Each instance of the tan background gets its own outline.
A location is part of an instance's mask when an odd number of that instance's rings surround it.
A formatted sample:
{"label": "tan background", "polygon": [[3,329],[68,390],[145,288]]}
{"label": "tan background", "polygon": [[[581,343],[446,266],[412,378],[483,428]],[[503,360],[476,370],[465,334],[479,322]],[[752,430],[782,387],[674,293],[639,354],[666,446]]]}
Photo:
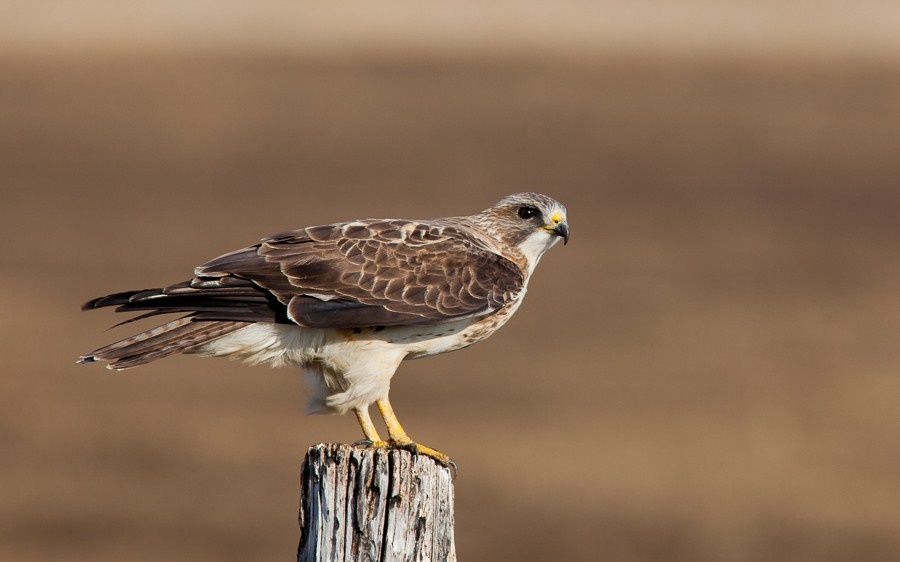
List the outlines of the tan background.
{"label": "tan background", "polygon": [[675,5],[650,2],[477,3],[304,6],[286,2],[240,3],[11,2],[0,13],[0,346],[0,560],[287,560],[294,556],[299,463],[308,445],[359,438],[353,418],[303,417],[304,392],[298,373],[193,357],[169,359],[121,374],[73,363],[77,355],[130,332],[132,326],[103,332],[115,320],[110,312],[80,313],[81,302],[98,294],[183,280],[198,263],[284,228],[369,216],[425,217],[475,212],[511,191],[538,190],[557,197],[570,207],[572,242],[545,257],[518,316],[493,339],[465,351],[401,366],[391,396],[411,436],[451,454],[457,460],[457,541],[460,560],[886,561],[900,556],[900,37],[896,2],[692,2]]}

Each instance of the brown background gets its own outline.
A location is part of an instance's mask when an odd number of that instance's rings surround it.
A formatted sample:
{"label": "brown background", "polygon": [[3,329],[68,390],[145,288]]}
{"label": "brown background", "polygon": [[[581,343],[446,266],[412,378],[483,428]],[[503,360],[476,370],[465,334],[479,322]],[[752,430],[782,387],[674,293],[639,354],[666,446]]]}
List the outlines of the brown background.
{"label": "brown background", "polygon": [[201,262],[281,229],[367,216],[425,217],[476,212],[511,191],[536,190],[557,197],[569,206],[573,240],[545,256],[517,318],[492,339],[469,350],[403,365],[394,380],[393,403],[411,436],[451,454],[457,462],[457,541],[460,560],[884,561],[900,556],[900,65],[875,16],[838,37],[808,21],[793,47],[783,21],[755,14],[759,33],[740,33],[739,20],[653,20],[661,35],[604,36],[611,24],[594,14],[548,17],[543,36],[539,10],[512,27],[495,12],[468,37],[465,17],[431,15],[398,15],[394,27],[377,20],[360,39],[349,24],[304,42],[271,17],[275,39],[268,42],[264,24],[195,36],[174,17],[83,20],[36,19],[7,46],[0,61],[0,346],[0,560],[288,560],[294,556],[299,463],[307,447],[321,441],[352,442],[361,436],[353,418],[303,417],[304,390],[297,372],[182,356],[123,373],[73,364],[77,355],[130,332],[135,325],[103,332],[116,319],[109,312],[80,313],[80,303],[98,294],[183,280]]}

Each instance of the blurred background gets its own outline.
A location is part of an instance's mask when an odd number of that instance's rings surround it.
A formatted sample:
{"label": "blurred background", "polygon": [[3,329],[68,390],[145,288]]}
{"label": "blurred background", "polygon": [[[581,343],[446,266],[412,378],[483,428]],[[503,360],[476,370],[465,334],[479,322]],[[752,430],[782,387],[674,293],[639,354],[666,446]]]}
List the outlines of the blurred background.
{"label": "blurred background", "polygon": [[474,213],[512,191],[535,190],[557,197],[570,208],[572,242],[547,254],[515,319],[490,340],[461,352],[404,364],[393,381],[392,400],[410,435],[457,460],[457,547],[460,560],[883,561],[900,557],[900,6],[892,1],[837,2],[613,1],[403,3],[160,2],[5,2],[0,9],[0,339],[0,559],[14,561],[291,560],[297,545],[298,468],[307,447],[319,442],[355,442],[361,435],[353,417],[304,417],[305,390],[298,372],[180,356],[122,373],[73,363],[77,356],[148,324],[103,331],[119,319],[108,311],[80,313],[80,303],[99,294],[183,281],[199,263],[283,229],[361,217],[428,217]]}

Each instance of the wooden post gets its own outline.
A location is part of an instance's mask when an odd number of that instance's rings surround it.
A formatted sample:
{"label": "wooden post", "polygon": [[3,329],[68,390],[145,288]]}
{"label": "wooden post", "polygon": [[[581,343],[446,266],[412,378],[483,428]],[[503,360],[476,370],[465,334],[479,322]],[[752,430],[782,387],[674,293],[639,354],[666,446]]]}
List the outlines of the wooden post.
{"label": "wooden post", "polygon": [[406,450],[363,448],[340,444],[319,444],[309,449],[301,470],[302,483],[299,521],[302,533],[297,555],[299,562],[336,562],[340,561],[393,562],[455,562],[453,487],[450,470],[427,457],[412,454]]}

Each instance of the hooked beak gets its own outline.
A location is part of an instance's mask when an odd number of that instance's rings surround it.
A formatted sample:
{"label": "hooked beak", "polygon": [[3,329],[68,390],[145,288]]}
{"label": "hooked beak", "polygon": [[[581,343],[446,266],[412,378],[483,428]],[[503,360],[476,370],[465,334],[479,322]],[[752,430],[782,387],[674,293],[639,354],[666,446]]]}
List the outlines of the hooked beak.
{"label": "hooked beak", "polygon": [[553,228],[553,232],[554,232],[558,235],[563,237],[563,246],[569,243],[569,225],[566,221],[562,221]]}
{"label": "hooked beak", "polygon": [[555,224],[551,231],[558,235],[562,237],[564,241],[564,245],[568,243],[569,237],[569,229],[567,221],[562,221]]}
{"label": "hooked beak", "polygon": [[568,223],[565,216],[560,212],[556,212],[552,217],[550,224],[544,226],[545,229],[563,238],[565,244],[567,244],[569,237],[569,230]]}

